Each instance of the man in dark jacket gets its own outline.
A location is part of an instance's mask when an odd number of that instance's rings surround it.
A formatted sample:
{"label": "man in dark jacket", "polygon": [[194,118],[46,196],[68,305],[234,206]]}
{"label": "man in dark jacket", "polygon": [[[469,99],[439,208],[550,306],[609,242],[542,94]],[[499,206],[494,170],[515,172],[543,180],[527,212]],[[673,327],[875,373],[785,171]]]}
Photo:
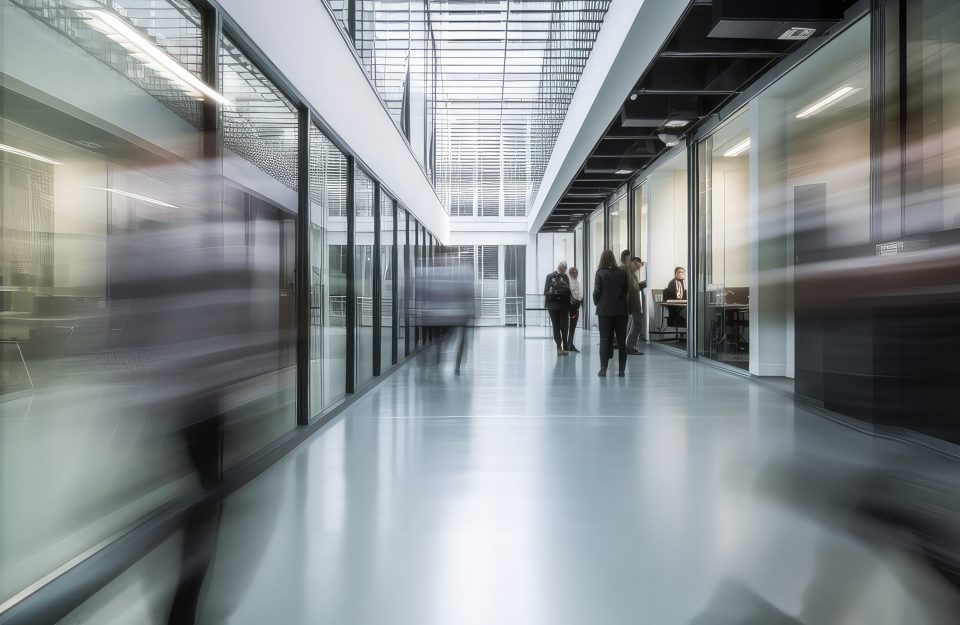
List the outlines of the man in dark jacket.
{"label": "man in dark jacket", "polygon": [[544,297],[544,306],[550,316],[553,331],[553,335],[557,348],[557,355],[568,355],[569,353],[565,348],[568,342],[568,330],[570,303],[570,289],[568,276],[566,274],[568,264],[562,260],[558,265],[556,271],[552,272],[546,276],[543,293]]}

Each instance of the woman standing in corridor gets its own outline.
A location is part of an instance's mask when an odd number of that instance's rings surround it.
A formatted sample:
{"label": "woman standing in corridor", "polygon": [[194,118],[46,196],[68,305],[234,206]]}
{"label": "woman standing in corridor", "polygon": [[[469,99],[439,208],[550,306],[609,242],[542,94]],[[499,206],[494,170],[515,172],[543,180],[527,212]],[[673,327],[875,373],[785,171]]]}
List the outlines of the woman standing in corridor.
{"label": "woman standing in corridor", "polygon": [[618,266],[614,253],[608,249],[602,253],[594,282],[593,297],[599,324],[600,338],[600,355],[601,367],[598,373],[600,377],[606,376],[608,362],[613,354],[613,337],[616,336],[618,344],[619,376],[624,377],[627,358],[626,330],[628,314],[627,287],[627,274]]}

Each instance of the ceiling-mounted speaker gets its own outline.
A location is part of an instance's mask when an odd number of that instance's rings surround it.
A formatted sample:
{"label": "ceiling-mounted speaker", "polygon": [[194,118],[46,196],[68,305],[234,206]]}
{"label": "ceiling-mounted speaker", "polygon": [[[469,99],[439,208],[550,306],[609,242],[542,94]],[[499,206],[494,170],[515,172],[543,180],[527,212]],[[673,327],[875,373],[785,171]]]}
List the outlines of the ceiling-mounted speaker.
{"label": "ceiling-mounted speaker", "polygon": [[837,0],[713,0],[712,26],[708,37],[718,38],[801,41],[821,33],[844,18],[842,3]]}

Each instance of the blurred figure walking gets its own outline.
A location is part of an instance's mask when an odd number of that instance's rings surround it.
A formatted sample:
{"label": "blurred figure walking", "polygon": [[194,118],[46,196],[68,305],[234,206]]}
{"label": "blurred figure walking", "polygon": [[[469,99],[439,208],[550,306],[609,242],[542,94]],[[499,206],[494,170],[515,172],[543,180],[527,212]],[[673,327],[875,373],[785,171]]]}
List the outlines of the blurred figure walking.
{"label": "blurred figure walking", "polygon": [[629,319],[626,345],[630,355],[642,355],[643,353],[639,348],[643,325],[643,307],[642,288],[645,284],[641,284],[638,279],[638,272],[645,265],[639,257],[632,257],[624,266],[627,276],[627,281],[629,292]]}
{"label": "blurred figure walking", "polygon": [[617,264],[615,254],[609,249],[602,253],[594,282],[593,301],[596,306],[600,333],[600,341],[599,350],[601,365],[598,376],[602,377],[606,376],[608,362],[613,354],[613,339],[615,334],[618,342],[619,376],[624,377],[627,358],[626,337],[626,329],[628,310],[628,298],[627,275]]}
{"label": "blurred figure walking", "polygon": [[566,342],[566,350],[570,352],[579,353],[579,351],[574,344],[574,335],[580,320],[580,312],[583,306],[583,292],[581,283],[579,280],[579,273],[577,267],[570,267],[568,271],[568,275],[570,286],[570,305],[569,324]]}
{"label": "blurred figure walking", "polygon": [[568,264],[562,260],[558,265],[556,271],[552,272],[546,276],[543,292],[544,298],[544,307],[550,316],[558,356],[568,355],[570,351],[567,351],[568,339],[570,300],[571,289],[568,276],[566,274]]}
{"label": "blurred figure walking", "polygon": [[438,265],[425,271],[423,282],[424,286],[422,320],[423,326],[436,328],[441,337],[437,347],[437,358],[436,363],[439,369],[447,343],[457,339],[454,374],[459,375],[466,350],[468,329],[473,320],[474,306],[474,294],[473,277],[468,267],[458,262],[455,256],[445,251],[441,251],[438,257]]}

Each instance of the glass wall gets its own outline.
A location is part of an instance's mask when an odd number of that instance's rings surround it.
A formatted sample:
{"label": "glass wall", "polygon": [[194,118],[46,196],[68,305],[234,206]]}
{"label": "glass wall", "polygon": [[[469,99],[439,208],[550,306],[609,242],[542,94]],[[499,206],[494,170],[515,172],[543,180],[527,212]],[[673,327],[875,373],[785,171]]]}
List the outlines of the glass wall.
{"label": "glass wall", "polygon": [[394,283],[396,279],[396,268],[394,262],[395,241],[394,216],[394,201],[386,192],[381,192],[380,205],[380,276],[380,313],[381,340],[380,353],[380,370],[385,371],[391,367],[393,363],[394,342],[393,321],[394,295]]}
{"label": "glass wall", "polygon": [[686,349],[687,311],[687,288],[686,269],[688,257],[687,153],[683,150],[656,168],[645,180],[646,200],[650,229],[647,264],[648,298],[645,304],[649,313],[650,339],[681,349]]}
{"label": "glass wall", "polygon": [[399,318],[398,327],[398,358],[402,360],[409,352],[409,302],[410,278],[411,272],[408,221],[408,212],[398,205],[397,209],[397,267],[398,293],[397,300],[400,307],[398,314]]}
{"label": "glass wall", "polygon": [[696,284],[699,294],[698,309],[700,333],[698,351],[700,355],[746,369],[749,363],[750,261],[750,209],[749,164],[751,142],[748,111],[741,111],[699,145],[699,271]]}
{"label": "glass wall", "polygon": [[581,273],[581,281],[586,277],[584,294],[588,301],[587,308],[588,312],[587,317],[590,328],[598,328],[598,321],[595,312],[595,308],[592,304],[592,293],[595,275],[599,262],[600,256],[606,248],[604,244],[604,211],[602,206],[588,219],[588,231],[589,243],[588,256],[582,264]]}
{"label": "glass wall", "polygon": [[609,202],[609,215],[610,223],[609,227],[610,235],[610,244],[609,248],[613,250],[619,262],[621,252],[629,247],[628,220],[628,199],[625,186],[617,191]]}
{"label": "glass wall", "polygon": [[[311,291],[310,295],[311,417],[344,398],[346,391],[345,317],[343,313],[343,299],[345,295],[345,275],[340,261],[346,245],[346,206],[347,158],[314,126],[310,127],[310,204],[311,216],[310,261]],[[339,261],[335,267],[332,262],[333,258]],[[340,293],[339,300],[333,293]]]}
{"label": "glass wall", "polygon": [[[298,296],[309,311],[309,416],[318,416],[346,395],[346,280],[356,280],[358,297],[357,370],[363,380],[372,375],[372,285],[381,280],[385,358],[392,357],[392,285],[394,278],[392,200],[383,203],[383,247],[373,249],[372,179],[357,171],[357,273],[347,275],[347,155],[311,124],[309,188],[299,189],[299,106],[244,51],[249,44],[219,35],[204,41],[200,13],[186,0],[83,2],[0,0],[3,49],[14,53],[0,55],[0,379],[0,474],[17,477],[0,483],[0,604],[193,488],[212,488],[226,474],[296,427],[296,341]],[[309,294],[296,292],[297,209],[309,198]],[[218,91],[202,80],[202,58],[218,60]],[[381,276],[372,274],[373,254],[380,254]],[[220,132],[203,135],[204,125],[216,122]]]}
{"label": "glass wall", "polygon": [[355,357],[356,382],[357,388],[373,378],[374,316],[374,282],[378,279],[374,272],[373,262],[374,246],[374,182],[361,168],[356,167],[354,176],[355,226],[354,264],[355,312],[356,325],[355,330]]}

